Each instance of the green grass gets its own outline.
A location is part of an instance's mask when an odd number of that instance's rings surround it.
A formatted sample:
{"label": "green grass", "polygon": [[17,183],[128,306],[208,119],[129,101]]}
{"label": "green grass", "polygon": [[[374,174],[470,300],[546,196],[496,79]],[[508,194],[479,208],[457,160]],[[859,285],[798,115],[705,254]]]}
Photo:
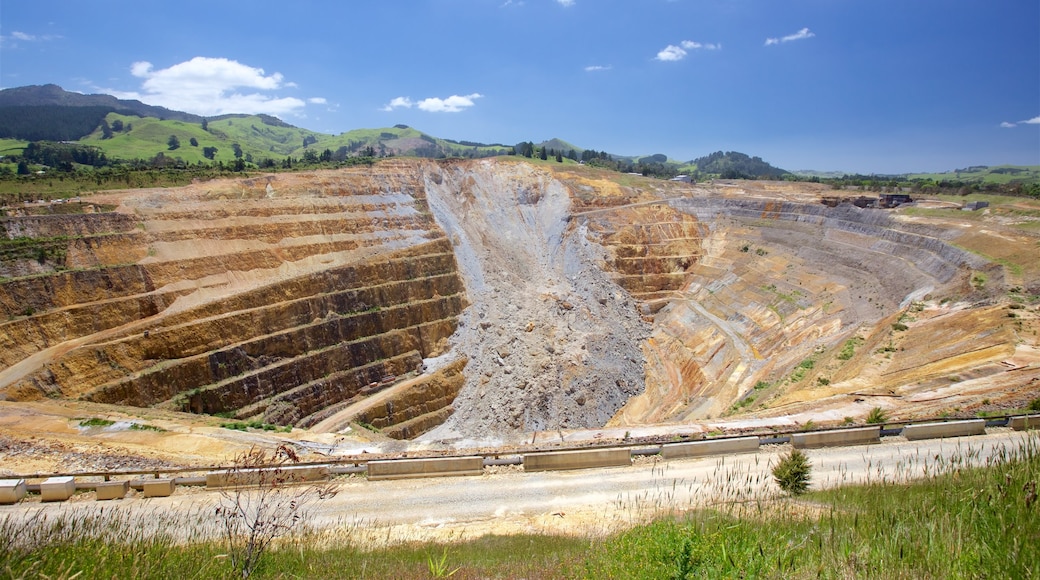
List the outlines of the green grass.
{"label": "green grass", "polygon": [[81,419],[78,426],[85,427],[104,427],[114,425],[115,421],[95,417],[82,420]]}
{"label": "green grass", "polygon": [[[552,535],[489,536],[445,545],[417,543],[363,549],[351,544],[349,530],[341,534],[304,533],[276,546],[260,562],[255,578],[430,578],[430,562],[444,558],[446,570],[459,570],[452,578],[848,578],[1024,578],[1040,576],[1040,440],[1035,436],[1017,448],[1000,452],[983,467],[965,467],[966,456],[943,461],[925,458],[933,478],[908,484],[897,481],[900,477],[808,493],[796,499],[755,498],[661,518],[606,537],[571,537]],[[10,515],[0,520],[0,569],[5,577],[233,578],[225,547],[218,541],[175,542],[172,530],[191,529],[213,516],[206,512],[179,520],[157,511],[149,525],[160,533],[150,536],[122,509],[108,507],[83,514],[39,512],[24,523]],[[902,473],[919,471],[923,464],[907,465]]]}
{"label": "green grass", "polygon": [[147,431],[162,432],[166,432],[167,430],[163,428],[147,424],[132,423],[129,428],[130,430]]}
{"label": "green grass", "polygon": [[1040,165],[1022,166],[1002,165],[983,168],[972,168],[974,171],[962,172],[932,173],[926,174],[911,174],[906,176],[908,180],[956,181],[962,181],[968,183],[986,183],[1005,184],[1014,181],[1021,181],[1025,183],[1032,183],[1040,181]]}
{"label": "green grass", "polygon": [[864,342],[862,338],[858,337],[853,337],[845,342],[836,358],[843,361],[849,360],[854,356],[856,348]]}

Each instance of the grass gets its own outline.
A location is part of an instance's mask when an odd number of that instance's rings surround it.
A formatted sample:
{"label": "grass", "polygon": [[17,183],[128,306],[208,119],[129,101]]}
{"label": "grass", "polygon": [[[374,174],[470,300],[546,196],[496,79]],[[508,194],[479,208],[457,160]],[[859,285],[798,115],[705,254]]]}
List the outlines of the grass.
{"label": "grass", "polygon": [[106,427],[115,424],[116,421],[94,417],[89,419],[80,420],[79,426],[84,427]]}
{"label": "grass", "polygon": [[861,337],[853,337],[844,343],[841,350],[837,356],[837,359],[844,361],[850,360],[854,356],[856,348],[861,345],[864,341]]}
{"label": "grass", "polygon": [[[489,536],[446,544],[417,543],[361,549],[348,536],[306,532],[276,546],[259,565],[254,578],[425,578],[441,571],[455,578],[687,578],[717,577],[822,578],[870,577],[917,578],[1036,577],[1040,571],[1040,439],[1033,437],[1016,448],[1002,450],[980,467],[966,466],[972,452],[947,460],[924,458],[932,478],[907,484],[898,474],[866,484],[844,486],[791,498],[760,497],[672,515],[605,537],[572,537],[552,535]],[[212,524],[210,513],[199,513],[178,521],[158,511],[143,528],[118,507],[73,515],[66,511],[48,519],[47,511],[20,520],[9,515],[0,521],[0,569],[6,577],[232,578],[223,543],[213,540],[176,541],[171,530],[198,530]],[[923,466],[919,463],[903,467],[906,475]]]}

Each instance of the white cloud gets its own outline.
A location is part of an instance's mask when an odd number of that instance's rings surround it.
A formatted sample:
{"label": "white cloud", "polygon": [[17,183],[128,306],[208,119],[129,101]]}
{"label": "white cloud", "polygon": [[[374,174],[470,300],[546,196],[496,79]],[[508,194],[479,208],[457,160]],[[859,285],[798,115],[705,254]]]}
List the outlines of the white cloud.
{"label": "white cloud", "polygon": [[687,40],[682,40],[679,46],[673,45],[669,45],[660,51],[654,59],[662,61],[679,61],[686,57],[689,50],[719,50],[722,48],[721,44],[711,43],[703,43]]}
{"label": "white cloud", "polygon": [[682,48],[688,50],[704,49],[705,50],[719,50],[722,48],[721,44],[711,43],[702,43],[694,41],[685,40],[681,42]]}
{"label": "white cloud", "polygon": [[998,125],[1003,128],[1012,128],[1016,127],[1020,124],[1040,125],[1040,116],[1029,119],[1019,121],[1014,123],[1005,121]]}
{"label": "white cloud", "polygon": [[429,112],[459,112],[467,108],[474,106],[474,99],[481,98],[483,95],[476,93],[464,96],[452,95],[446,99],[432,98],[428,98],[418,102],[416,105],[419,109]]}
{"label": "white cloud", "polygon": [[327,99],[323,97],[313,97],[308,99],[308,102],[312,104],[327,104]]}
{"label": "white cloud", "polygon": [[612,69],[612,65],[591,65],[584,68],[585,72],[592,72],[607,71]]}
{"label": "white cloud", "polygon": [[293,97],[277,97],[267,93],[278,89],[296,86],[286,82],[280,73],[266,74],[262,68],[251,67],[225,58],[196,57],[188,61],[176,64],[166,69],[155,69],[151,63],[144,61],[134,62],[129,69],[133,76],[144,79],[140,92],[110,92],[118,97],[138,99],[151,104],[207,116],[231,113],[263,113],[275,115],[290,114],[299,114],[306,104],[303,100]]}
{"label": "white cloud", "polygon": [[444,99],[434,97],[425,99],[418,101],[413,101],[408,97],[397,97],[391,100],[392,101],[380,109],[384,111],[392,111],[398,108],[410,108],[414,107],[427,112],[449,112],[451,113],[460,112],[475,105],[474,100],[484,96],[478,93],[474,93],[465,96],[453,95]]}
{"label": "white cloud", "polygon": [[574,5],[575,4],[575,0],[556,0],[561,6],[566,7],[570,7]]}
{"label": "white cloud", "polygon": [[816,35],[806,27],[793,34],[778,38],[767,38],[765,42],[765,46],[775,45],[792,41],[806,39],[814,37]]}
{"label": "white cloud", "polygon": [[678,46],[673,45],[669,45],[657,53],[656,60],[665,61],[678,61],[683,59],[687,55],[687,51]]}
{"label": "white cloud", "polygon": [[12,31],[10,35],[0,35],[0,46],[17,47],[19,42],[41,42],[63,38],[58,35],[36,35],[19,31]]}
{"label": "white cloud", "polygon": [[381,108],[382,111],[386,111],[388,112],[398,108],[410,108],[414,105],[410,98],[406,97],[397,97],[393,99],[388,104]]}

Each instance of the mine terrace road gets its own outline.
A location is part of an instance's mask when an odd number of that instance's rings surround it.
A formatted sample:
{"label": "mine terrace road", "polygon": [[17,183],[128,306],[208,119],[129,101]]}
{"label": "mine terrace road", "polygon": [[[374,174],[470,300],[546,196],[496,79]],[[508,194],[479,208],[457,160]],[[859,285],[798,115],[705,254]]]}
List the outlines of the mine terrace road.
{"label": "mine terrace road", "polygon": [[[787,446],[763,446],[758,453],[719,457],[664,461],[656,457],[637,458],[634,466],[593,470],[523,473],[517,466],[478,476],[370,482],[357,476],[342,481],[334,498],[324,500],[308,520],[315,529],[351,529],[404,527],[427,532],[438,528],[442,539],[477,533],[547,530],[582,532],[613,529],[663,511],[769,497],[777,492],[769,470]],[[889,438],[875,445],[807,450],[813,466],[812,488],[820,488],[867,481],[903,481],[934,474],[940,464],[949,465],[951,460],[980,466],[1003,449],[1014,450],[1035,435],[1004,430],[986,435],[953,439],[908,442],[900,438]],[[121,508],[146,517],[159,511],[192,519],[210,513],[221,497],[219,493],[181,487],[172,497],[143,499],[131,498],[115,502],[80,501],[63,504],[28,504],[0,507],[0,518],[7,514],[27,516],[40,508],[49,512]]]}

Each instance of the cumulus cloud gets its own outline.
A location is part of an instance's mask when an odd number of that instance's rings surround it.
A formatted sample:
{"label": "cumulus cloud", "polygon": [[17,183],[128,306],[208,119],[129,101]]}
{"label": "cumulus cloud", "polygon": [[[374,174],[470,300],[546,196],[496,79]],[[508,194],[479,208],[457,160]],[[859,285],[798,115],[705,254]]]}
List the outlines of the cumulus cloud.
{"label": "cumulus cloud", "polygon": [[673,45],[669,45],[657,53],[656,60],[665,61],[678,61],[683,59],[687,55],[687,51],[678,46]]}
{"label": "cumulus cloud", "polygon": [[323,97],[312,97],[308,99],[308,102],[312,104],[327,104],[327,100]]}
{"label": "cumulus cloud", "polygon": [[427,112],[447,112],[451,113],[460,112],[475,105],[475,100],[484,96],[476,92],[465,96],[453,95],[444,99],[433,97],[424,99],[417,101],[413,101],[408,97],[397,97],[391,100],[388,104],[380,109],[384,111],[392,111],[399,108],[410,108],[414,107]]}
{"label": "cumulus cloud", "polygon": [[583,68],[587,72],[594,72],[607,71],[612,69],[612,65],[591,65]]}
{"label": "cumulus cloud", "polygon": [[776,45],[782,43],[811,38],[816,35],[806,27],[793,34],[788,35],[780,38],[767,38],[765,42],[765,46]]}
{"label": "cumulus cloud", "polygon": [[678,45],[669,45],[657,53],[656,60],[665,61],[679,61],[686,57],[691,50],[721,50],[721,44],[711,43],[702,43],[688,40],[684,40]]}
{"label": "cumulus cloud", "polygon": [[299,115],[306,104],[303,100],[293,97],[278,97],[268,93],[278,89],[295,86],[286,82],[280,73],[266,74],[264,70],[224,58],[196,57],[190,60],[162,69],[155,69],[151,63],[144,61],[134,62],[130,68],[131,75],[144,79],[139,92],[110,91],[117,97],[138,99],[147,103],[206,116],[234,113],[256,114],[261,113],[276,115],[292,114]]}
{"label": "cumulus cloud", "polygon": [[566,7],[570,7],[574,5],[575,4],[575,0],[556,0],[561,6]]}
{"label": "cumulus cloud", "polygon": [[1040,116],[1029,119],[1016,122],[1009,122],[1005,121],[1000,124],[1000,127],[1005,128],[1012,128],[1016,127],[1020,124],[1040,124]]}

